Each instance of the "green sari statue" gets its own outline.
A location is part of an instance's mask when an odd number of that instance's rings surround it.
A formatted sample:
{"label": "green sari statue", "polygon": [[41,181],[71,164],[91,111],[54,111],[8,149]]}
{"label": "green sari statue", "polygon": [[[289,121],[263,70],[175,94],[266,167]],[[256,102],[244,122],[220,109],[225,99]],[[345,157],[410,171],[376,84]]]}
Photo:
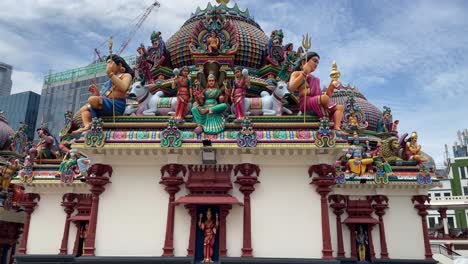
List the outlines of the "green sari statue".
{"label": "green sari statue", "polygon": [[208,82],[207,86],[199,96],[198,100],[198,106],[192,107],[192,113],[194,120],[198,125],[196,129],[195,128],[195,133],[199,134],[203,132],[207,134],[217,134],[224,131],[225,125],[225,121],[223,116],[223,112],[227,110],[227,105],[224,103],[219,103],[218,99],[220,96],[220,91],[216,83],[214,74],[210,74],[208,78]]}

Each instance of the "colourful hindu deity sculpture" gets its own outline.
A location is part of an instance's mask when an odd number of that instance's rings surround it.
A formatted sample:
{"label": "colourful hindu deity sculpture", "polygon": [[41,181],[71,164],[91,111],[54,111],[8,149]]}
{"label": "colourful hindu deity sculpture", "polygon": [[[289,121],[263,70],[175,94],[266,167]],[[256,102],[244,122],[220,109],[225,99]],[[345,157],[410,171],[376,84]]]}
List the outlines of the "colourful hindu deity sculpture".
{"label": "colourful hindu deity sculpture", "polygon": [[152,63],[152,68],[154,68],[158,67],[164,63],[165,59],[165,55],[164,55],[166,50],[165,47],[165,43],[162,37],[160,32],[153,31],[152,35],[151,36],[151,41],[152,45],[148,50],[149,59]]}
{"label": "colourful hindu deity sculpture", "polygon": [[355,231],[356,233],[356,241],[358,245],[358,255],[357,257],[359,261],[365,261],[366,259],[366,248],[368,244],[368,236],[367,231],[364,231],[361,225],[358,230],[359,231]]}
{"label": "colourful hindu deity sculpture", "polygon": [[54,138],[46,127],[41,127],[36,130],[36,131],[39,138],[39,141],[36,146],[34,146],[29,150],[29,154],[31,159],[33,162],[37,159],[53,159],[57,158],[57,154],[53,152],[54,140],[55,142]]}
{"label": "colourful hindu deity sculpture", "polygon": [[174,80],[172,84],[172,89],[177,89],[177,102],[176,107],[175,120],[178,122],[184,121],[185,115],[187,111],[187,105],[191,102],[193,97],[192,86],[192,82],[189,76],[189,69],[186,65],[182,69],[181,75],[177,76]]}
{"label": "colourful hindu deity sculpture", "polygon": [[405,148],[405,152],[407,160],[414,160],[418,162],[419,163],[427,162],[428,160],[427,158],[422,155],[421,154],[421,147],[422,146],[417,143],[417,132],[413,131],[411,135],[409,140],[406,143]]}
{"label": "colourful hindu deity sculpture", "polygon": [[219,227],[219,223],[218,214],[216,214],[215,221],[213,221],[212,216],[211,209],[209,208],[206,213],[206,221],[202,222],[203,215],[201,212],[199,216],[198,227],[204,232],[203,251],[203,263],[212,263],[213,249],[217,232]]}
{"label": "colourful hindu deity sculpture", "polygon": [[235,78],[233,81],[233,88],[231,93],[232,103],[234,107],[234,111],[236,118],[236,122],[241,122],[245,117],[244,101],[246,93],[246,91],[250,86],[250,78],[248,77],[248,73],[247,69],[242,70],[240,67],[236,67],[234,72],[235,74]]}
{"label": "colourful hindu deity sculpture", "polygon": [[152,84],[156,81],[152,78],[151,69],[151,65],[153,62],[149,59],[147,50],[143,44],[142,44],[138,47],[137,51],[139,55],[138,56],[136,64],[138,73],[138,76],[142,76],[145,78],[146,82]]}
{"label": "colourful hindu deity sculpture", "polygon": [[215,31],[212,31],[210,37],[207,38],[207,50],[209,54],[217,53],[219,49],[220,45],[220,40]]}
{"label": "colourful hindu deity sculpture", "polygon": [[383,157],[382,152],[381,154],[382,148],[382,143],[378,141],[376,149],[372,152],[373,161],[376,166],[377,167],[382,166],[384,172],[386,173],[390,173],[392,172],[392,168],[391,167],[386,161]]}
{"label": "colourful hindu deity sculpture", "polygon": [[107,58],[106,72],[109,78],[109,80],[105,83],[105,87],[103,91],[99,92],[98,87],[94,83],[89,86],[89,90],[92,95],[88,99],[88,104],[81,107],[79,111],[81,114],[83,122],[83,127],[72,132],[77,134],[91,130],[91,122],[93,117],[108,116],[123,115],[126,105],[126,101],[127,91],[130,87],[134,75],[133,71],[123,58],[117,55],[112,55]]}
{"label": "colourful hindu deity sculpture", "polygon": [[22,167],[20,164],[18,159],[13,158],[6,162],[5,166],[0,166],[0,179],[1,185],[3,192],[7,192],[12,179],[18,171],[22,169]]}
{"label": "colourful hindu deity sculpture", "polygon": [[76,149],[71,149],[65,156],[59,167],[59,172],[62,173],[66,173],[66,172],[71,170],[73,171],[77,165],[77,159],[79,155]]}
{"label": "colourful hindu deity sculpture", "polygon": [[278,74],[279,78],[284,81],[288,81],[290,77],[291,72],[293,71],[293,67],[296,61],[296,53],[293,49],[293,45],[292,43],[288,43],[285,47],[284,56],[284,60],[282,65],[281,70]]}
{"label": "colourful hindu deity sculpture", "polygon": [[371,158],[363,157],[362,152],[362,150],[357,148],[358,149],[354,149],[352,158],[351,158],[346,162],[349,166],[349,170],[355,174],[355,175],[359,176],[367,172],[368,168],[368,166],[372,164],[374,160]]}
{"label": "colourful hindu deity sculpture", "polygon": [[224,101],[224,96],[220,96],[220,90],[217,83],[215,76],[211,73],[208,77],[208,82],[206,88],[199,93],[197,97],[197,106],[192,107],[192,113],[194,120],[197,124],[197,128],[194,130],[198,134],[202,132],[208,134],[217,134],[223,131],[225,127],[225,121],[223,116],[223,112],[227,110],[227,105]]}
{"label": "colourful hindu deity sculpture", "polygon": [[341,130],[341,123],[343,116],[343,106],[331,102],[330,99],[333,95],[334,91],[340,84],[337,80],[332,80],[325,93],[323,95],[320,86],[320,80],[312,75],[311,74],[318,66],[320,58],[318,54],[314,52],[309,52],[305,61],[302,65],[302,70],[298,69],[290,75],[289,90],[292,92],[299,90],[300,100],[300,110],[305,114],[309,111],[314,111],[320,118],[325,117],[332,119],[334,122],[334,129],[344,134]]}

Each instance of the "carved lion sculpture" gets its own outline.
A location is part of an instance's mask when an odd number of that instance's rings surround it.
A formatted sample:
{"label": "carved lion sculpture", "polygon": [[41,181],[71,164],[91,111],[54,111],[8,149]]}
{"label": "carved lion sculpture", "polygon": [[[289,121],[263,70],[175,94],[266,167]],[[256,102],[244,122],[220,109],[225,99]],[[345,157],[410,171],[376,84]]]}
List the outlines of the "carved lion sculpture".
{"label": "carved lion sculpture", "polygon": [[382,152],[381,152],[384,158],[388,161],[401,160],[400,156],[399,155],[400,145],[397,137],[392,136],[382,141]]}

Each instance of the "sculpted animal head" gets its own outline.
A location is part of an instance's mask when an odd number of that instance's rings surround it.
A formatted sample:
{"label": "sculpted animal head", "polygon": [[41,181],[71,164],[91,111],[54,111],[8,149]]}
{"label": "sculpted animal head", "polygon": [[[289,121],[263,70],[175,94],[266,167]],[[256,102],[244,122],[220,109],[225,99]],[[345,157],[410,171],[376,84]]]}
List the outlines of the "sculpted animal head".
{"label": "sculpted animal head", "polygon": [[288,89],[288,85],[287,83],[283,81],[279,81],[273,93],[279,98],[284,98],[285,96],[290,94],[289,90]]}
{"label": "sculpted animal head", "polygon": [[382,141],[382,154],[385,159],[391,160],[400,159],[399,157],[399,153],[400,145],[397,137],[392,136]]}
{"label": "sculpted animal head", "polygon": [[132,84],[131,89],[129,95],[132,97],[136,97],[138,100],[144,97],[148,91],[144,85],[139,81],[136,81],[136,82]]}

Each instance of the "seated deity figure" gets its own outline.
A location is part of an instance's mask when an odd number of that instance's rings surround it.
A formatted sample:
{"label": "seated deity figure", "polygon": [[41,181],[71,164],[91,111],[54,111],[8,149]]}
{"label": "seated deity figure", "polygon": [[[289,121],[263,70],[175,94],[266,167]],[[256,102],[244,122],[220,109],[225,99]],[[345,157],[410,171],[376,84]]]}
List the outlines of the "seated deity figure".
{"label": "seated deity figure", "polygon": [[14,158],[13,158],[6,162],[5,166],[0,166],[0,188],[3,192],[7,192],[12,179],[16,174],[18,171],[22,169],[22,165],[20,164],[18,159]]}
{"label": "seated deity figure", "polygon": [[90,85],[88,89],[92,95],[88,99],[88,104],[85,105],[79,110],[81,114],[83,122],[83,127],[72,132],[72,133],[76,134],[88,131],[91,127],[91,122],[94,117],[119,115],[123,115],[126,105],[126,95],[135,73],[133,71],[123,58],[117,55],[113,55],[107,58],[107,63],[106,72],[109,78],[109,80],[105,83],[105,87],[103,91],[99,92],[98,87],[94,83]]}
{"label": "seated deity figure", "polygon": [[187,108],[188,104],[192,101],[193,94],[192,93],[192,82],[189,76],[189,68],[186,66],[184,66],[181,71],[181,75],[177,76],[174,80],[172,84],[172,89],[177,89],[177,100],[175,118],[176,122],[180,122],[184,121],[186,112],[187,112]]}
{"label": "seated deity figure", "polygon": [[203,263],[212,263],[213,249],[215,241],[217,231],[219,227],[219,221],[218,214],[216,214],[216,218],[213,222],[212,216],[211,209],[208,209],[206,213],[206,221],[202,222],[203,215],[201,212],[199,216],[198,227],[204,232],[203,255]]}
{"label": "seated deity figure", "polygon": [[408,142],[406,142],[405,148],[406,156],[407,160],[414,160],[418,162],[419,163],[427,162],[428,160],[427,158],[422,155],[421,154],[421,147],[422,146],[417,143],[417,132],[413,131]]}
{"label": "seated deity figure", "polygon": [[314,52],[309,52],[305,61],[302,62],[301,71],[298,67],[291,75],[289,86],[289,90],[292,92],[299,90],[300,102],[300,109],[302,112],[313,111],[319,118],[326,117],[334,121],[334,129],[343,134],[347,134],[341,131],[341,123],[343,116],[343,106],[338,104],[333,103],[330,99],[333,96],[334,90],[341,84],[333,79],[323,95],[320,86],[320,79],[310,74],[318,67],[320,58],[318,54]]}
{"label": "seated deity figure", "polygon": [[197,128],[195,129],[195,133],[199,134],[203,132],[207,134],[217,134],[223,131],[225,127],[225,121],[223,116],[223,112],[227,109],[227,105],[224,101],[224,96],[220,96],[220,90],[217,83],[216,78],[214,74],[210,73],[208,77],[208,82],[205,89],[201,91],[197,94],[197,106],[192,107],[192,113],[194,120],[197,124]]}
{"label": "seated deity figure", "polygon": [[211,34],[211,36],[207,38],[207,47],[208,53],[216,53],[219,49],[220,44],[220,40],[215,31],[212,31]]}
{"label": "seated deity figure", "polygon": [[350,171],[354,173],[355,175],[359,176],[367,172],[368,166],[372,164],[374,160],[372,159],[374,158],[363,158],[362,152],[361,149],[355,149],[353,153],[353,157],[349,159],[347,163],[348,163]]}
{"label": "seated deity figure", "polygon": [[29,150],[29,154],[33,162],[37,159],[53,159],[57,158],[57,154],[52,151],[54,144],[54,138],[46,127],[41,127],[36,130],[36,131],[39,138],[39,142]]}
{"label": "seated deity figure", "polygon": [[240,67],[236,67],[234,71],[235,77],[233,81],[233,88],[231,94],[232,102],[234,105],[234,111],[236,118],[236,122],[241,122],[245,117],[245,113],[244,104],[246,92],[250,85],[250,78],[248,77],[248,73],[247,69],[242,70]]}

